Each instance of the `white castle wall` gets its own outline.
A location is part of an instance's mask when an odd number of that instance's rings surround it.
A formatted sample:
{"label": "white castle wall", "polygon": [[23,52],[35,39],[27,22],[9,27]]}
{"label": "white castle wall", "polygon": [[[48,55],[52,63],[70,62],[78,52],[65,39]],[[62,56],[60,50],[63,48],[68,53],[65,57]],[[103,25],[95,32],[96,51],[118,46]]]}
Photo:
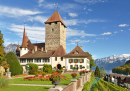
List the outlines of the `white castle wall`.
{"label": "white castle wall", "polygon": [[26,48],[20,48],[20,57],[25,54],[28,53],[28,49]]}

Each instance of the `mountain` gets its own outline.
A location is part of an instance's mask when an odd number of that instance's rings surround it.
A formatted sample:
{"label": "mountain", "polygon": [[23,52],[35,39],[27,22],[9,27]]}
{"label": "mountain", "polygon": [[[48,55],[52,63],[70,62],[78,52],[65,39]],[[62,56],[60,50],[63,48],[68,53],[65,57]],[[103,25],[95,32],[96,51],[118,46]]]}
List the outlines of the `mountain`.
{"label": "mountain", "polygon": [[99,59],[95,59],[95,63],[97,67],[98,65],[100,69],[101,66],[103,66],[105,67],[105,70],[111,70],[115,67],[116,67],[120,66],[124,64],[129,60],[130,60],[130,54],[123,54],[118,56],[114,55],[107,57]]}
{"label": "mountain", "polygon": [[16,53],[17,45],[15,44],[10,44],[6,47],[5,47],[4,51],[5,51],[7,55],[8,52],[12,52]]}
{"label": "mountain", "polygon": [[128,75],[130,72],[130,60],[128,61],[123,65],[118,67],[114,67],[112,70],[113,73],[123,74]]}

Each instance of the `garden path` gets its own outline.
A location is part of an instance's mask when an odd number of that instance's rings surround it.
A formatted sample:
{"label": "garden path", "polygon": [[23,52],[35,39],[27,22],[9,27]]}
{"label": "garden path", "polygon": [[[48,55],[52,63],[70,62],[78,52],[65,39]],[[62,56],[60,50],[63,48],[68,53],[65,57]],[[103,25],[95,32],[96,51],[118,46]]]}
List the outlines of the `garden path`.
{"label": "garden path", "polygon": [[[39,86],[50,87],[54,87],[54,85],[45,85],[33,84],[8,84],[10,85],[14,85],[27,86]],[[65,85],[58,85],[55,87],[60,87],[65,88],[67,86]]]}

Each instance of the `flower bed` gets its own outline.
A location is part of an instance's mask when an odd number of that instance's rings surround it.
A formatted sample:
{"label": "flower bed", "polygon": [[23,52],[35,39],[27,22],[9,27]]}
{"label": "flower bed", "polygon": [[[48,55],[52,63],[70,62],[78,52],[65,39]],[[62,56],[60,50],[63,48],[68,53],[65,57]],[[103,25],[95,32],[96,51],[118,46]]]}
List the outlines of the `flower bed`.
{"label": "flower bed", "polygon": [[12,76],[13,78],[20,77],[29,76],[26,74],[20,74],[22,75],[18,75]]}
{"label": "flower bed", "polygon": [[66,80],[69,78],[65,76],[64,76],[59,73],[53,73],[49,75],[43,76],[39,76],[37,77],[33,76],[24,78],[23,80],[33,81],[37,80],[35,81],[50,81],[50,79],[51,75],[60,75],[61,77],[61,81]]}

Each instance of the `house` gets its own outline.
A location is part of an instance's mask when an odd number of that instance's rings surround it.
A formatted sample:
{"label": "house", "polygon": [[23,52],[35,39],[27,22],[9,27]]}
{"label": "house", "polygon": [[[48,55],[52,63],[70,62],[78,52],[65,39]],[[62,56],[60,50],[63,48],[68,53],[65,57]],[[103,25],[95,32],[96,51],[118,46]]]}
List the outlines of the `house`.
{"label": "house", "polygon": [[84,52],[82,49],[82,47],[80,47],[77,45],[71,52],[67,54],[66,51],[66,28],[67,28],[62,19],[58,11],[55,11],[50,17],[46,22],[45,20],[45,43],[31,43],[31,42],[26,34],[26,31],[24,26],[23,37],[22,44],[17,46],[16,53],[16,54],[18,57],[20,63],[23,67],[24,71],[26,71],[25,66],[28,63],[33,63],[37,64],[39,68],[42,68],[44,63],[52,66],[52,68],[56,67],[57,69],[61,69],[61,67],[65,67],[68,70],[72,71],[73,69],[74,68],[78,70],[78,71],[83,70],[90,70],[90,60],[87,58],[91,55],[87,52]]}
{"label": "house", "polygon": [[117,85],[125,87],[129,89],[130,89],[130,76],[126,76],[121,74],[107,74],[105,78],[105,81],[111,82]]}

